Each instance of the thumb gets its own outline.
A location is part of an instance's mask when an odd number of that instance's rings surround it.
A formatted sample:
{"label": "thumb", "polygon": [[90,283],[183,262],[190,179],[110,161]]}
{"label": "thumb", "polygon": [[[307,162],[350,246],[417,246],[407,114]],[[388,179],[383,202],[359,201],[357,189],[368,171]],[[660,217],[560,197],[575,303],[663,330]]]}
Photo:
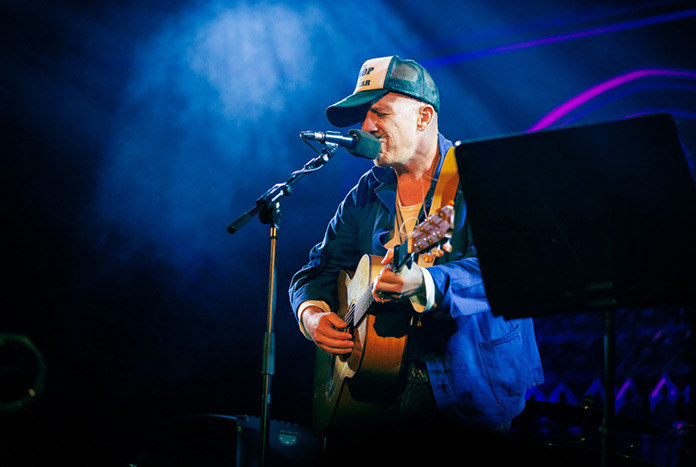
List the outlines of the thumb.
{"label": "thumb", "polygon": [[338,329],[343,329],[349,326],[348,325],[342,318],[341,318],[335,313],[330,313],[328,316],[329,321],[332,326]]}
{"label": "thumb", "polygon": [[381,264],[384,265],[390,264],[393,258],[394,252],[394,250],[393,249],[389,249],[384,257],[381,261]]}

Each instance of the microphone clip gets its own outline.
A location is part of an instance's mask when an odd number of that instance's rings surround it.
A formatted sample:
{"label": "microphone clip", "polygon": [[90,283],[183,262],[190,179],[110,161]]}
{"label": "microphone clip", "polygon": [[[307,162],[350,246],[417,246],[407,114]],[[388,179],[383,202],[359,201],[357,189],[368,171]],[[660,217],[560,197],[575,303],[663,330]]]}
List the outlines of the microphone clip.
{"label": "microphone clip", "polygon": [[378,158],[381,148],[381,144],[379,140],[367,131],[356,129],[350,129],[347,136],[335,131],[318,132],[316,131],[304,131],[300,133],[301,139],[312,148],[310,141],[318,142],[326,147],[335,148],[339,146],[343,147],[352,155],[373,160]]}

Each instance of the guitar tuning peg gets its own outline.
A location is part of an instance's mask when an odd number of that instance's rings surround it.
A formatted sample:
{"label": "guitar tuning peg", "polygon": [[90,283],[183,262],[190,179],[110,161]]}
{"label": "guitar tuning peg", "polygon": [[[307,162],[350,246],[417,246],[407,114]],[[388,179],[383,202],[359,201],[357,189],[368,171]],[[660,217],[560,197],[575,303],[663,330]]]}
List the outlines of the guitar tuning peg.
{"label": "guitar tuning peg", "polygon": [[424,261],[429,263],[434,262],[435,259],[433,255],[429,253],[425,253],[421,256],[423,260]]}
{"label": "guitar tuning peg", "polygon": [[432,250],[431,251],[432,256],[439,258],[443,256],[444,254],[444,253],[440,247],[437,247]]}
{"label": "guitar tuning peg", "polygon": [[450,253],[451,253],[453,249],[450,241],[447,241],[446,243],[442,245],[442,248],[445,252]]}

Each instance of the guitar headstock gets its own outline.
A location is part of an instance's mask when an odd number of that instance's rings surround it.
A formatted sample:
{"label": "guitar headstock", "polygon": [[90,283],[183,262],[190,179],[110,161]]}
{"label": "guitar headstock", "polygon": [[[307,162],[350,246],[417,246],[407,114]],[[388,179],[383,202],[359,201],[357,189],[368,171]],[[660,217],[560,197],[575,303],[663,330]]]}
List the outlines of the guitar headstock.
{"label": "guitar headstock", "polygon": [[452,205],[445,205],[434,214],[428,217],[423,223],[419,224],[409,236],[408,240],[409,248],[409,253],[416,254],[423,253],[436,247],[449,240],[451,237],[454,221],[454,209]]}
{"label": "guitar headstock", "polygon": [[[452,233],[454,222],[454,208],[451,203],[442,207],[415,228],[408,236],[406,244],[395,249],[394,260],[392,265],[395,271],[401,266],[418,254],[425,253],[441,246],[446,251],[450,251],[449,242]],[[442,252],[439,249],[435,256],[441,256]]]}

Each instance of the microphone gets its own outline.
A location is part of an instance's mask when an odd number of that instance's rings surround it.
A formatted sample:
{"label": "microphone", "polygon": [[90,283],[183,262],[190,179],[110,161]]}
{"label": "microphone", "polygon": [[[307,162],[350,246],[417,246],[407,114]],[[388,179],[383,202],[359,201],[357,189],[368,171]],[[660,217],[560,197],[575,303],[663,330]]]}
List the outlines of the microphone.
{"label": "microphone", "polygon": [[350,153],[355,156],[370,159],[376,159],[381,149],[381,144],[379,140],[371,134],[363,130],[351,129],[348,136],[332,131],[322,132],[304,131],[299,134],[302,139],[316,141],[322,144],[333,144],[344,147]]}

